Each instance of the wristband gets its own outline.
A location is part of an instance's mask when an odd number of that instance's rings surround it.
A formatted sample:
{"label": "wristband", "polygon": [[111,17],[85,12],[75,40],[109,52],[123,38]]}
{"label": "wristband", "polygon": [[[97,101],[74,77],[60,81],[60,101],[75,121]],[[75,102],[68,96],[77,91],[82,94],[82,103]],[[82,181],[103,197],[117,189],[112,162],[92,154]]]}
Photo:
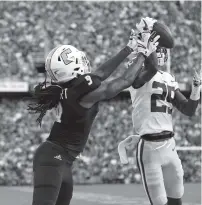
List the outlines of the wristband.
{"label": "wristband", "polygon": [[145,59],[146,61],[147,57],[144,53],[140,52],[138,54],[143,57],[144,57],[144,61]]}
{"label": "wristband", "polygon": [[190,99],[196,101],[200,99],[200,94],[201,86],[197,87],[192,86],[192,91],[191,92]]}

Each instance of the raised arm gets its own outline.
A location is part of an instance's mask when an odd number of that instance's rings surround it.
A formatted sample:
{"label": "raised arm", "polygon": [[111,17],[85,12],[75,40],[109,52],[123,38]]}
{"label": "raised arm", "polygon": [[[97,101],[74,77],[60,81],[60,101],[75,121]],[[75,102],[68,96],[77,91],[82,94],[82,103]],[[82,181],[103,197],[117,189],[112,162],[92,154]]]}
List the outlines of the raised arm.
{"label": "raised arm", "polygon": [[192,116],[194,115],[199,102],[199,98],[198,100],[192,100],[191,98],[187,99],[180,91],[178,88],[175,92],[175,97],[173,101],[173,105],[182,113],[188,116]]}
{"label": "raised arm", "polygon": [[191,94],[189,99],[188,99],[181,93],[179,89],[178,88],[175,92],[175,96],[173,102],[173,104],[179,111],[188,116],[192,116],[194,115],[199,102],[200,97],[201,83],[201,75],[199,75],[195,70],[195,73],[192,84],[192,89]]}
{"label": "raised arm", "polygon": [[85,97],[84,97],[82,101],[85,101],[94,102],[93,104],[98,101],[99,101],[112,98],[122,91],[123,90],[127,88],[134,82],[137,72],[142,66],[145,60],[145,58],[143,54],[139,53],[137,57],[134,61],[124,73],[122,76],[111,81],[105,82],[103,82],[101,86],[97,89],[89,94]]}
{"label": "raised arm", "polygon": [[135,38],[135,35],[134,30],[131,30],[131,32],[130,36],[129,41],[126,47],[122,49],[119,53],[107,61],[99,67],[97,67],[99,68],[92,73],[100,77],[102,81],[103,81],[109,77],[114,71],[126,58],[129,55],[137,48],[137,42]]}
{"label": "raised arm", "polygon": [[[139,48],[137,56],[133,61],[129,67],[122,76],[118,78],[108,82],[103,82],[100,87],[83,97],[80,103],[82,106],[87,108],[92,107],[92,105],[99,101],[108,99],[112,98],[122,91],[123,90],[129,87],[134,81],[138,72],[142,66],[144,62],[146,57],[147,57],[153,52],[156,50],[156,46],[158,45],[157,41],[160,37],[158,36],[154,38],[152,42],[147,37],[146,40],[145,40],[147,44],[145,48],[143,49],[141,44],[140,50]],[[147,35],[150,37],[150,34]],[[145,45],[145,42],[141,42],[144,43]]]}
{"label": "raised arm", "polygon": [[107,61],[99,67],[97,67],[99,68],[92,73],[100,77],[102,81],[103,81],[108,78],[119,65],[125,60],[128,55],[130,55],[133,50],[130,47],[126,46],[126,47],[122,49],[119,53]]}
{"label": "raised arm", "polygon": [[132,85],[135,88],[139,88],[145,84],[146,82],[150,81],[157,72],[158,70],[158,63],[157,59],[156,52],[154,52],[145,60],[144,65],[144,69],[141,69],[140,72],[138,72],[137,76],[134,81]]}

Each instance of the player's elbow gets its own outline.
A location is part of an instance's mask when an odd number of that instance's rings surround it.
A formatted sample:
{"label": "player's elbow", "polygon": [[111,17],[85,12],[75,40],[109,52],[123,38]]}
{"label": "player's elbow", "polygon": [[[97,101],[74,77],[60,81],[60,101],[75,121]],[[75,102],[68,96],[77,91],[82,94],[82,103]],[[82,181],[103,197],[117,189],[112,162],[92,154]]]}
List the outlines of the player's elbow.
{"label": "player's elbow", "polygon": [[189,110],[191,111],[186,111],[182,113],[189,117],[191,117],[195,115],[195,110]]}
{"label": "player's elbow", "polygon": [[196,107],[187,106],[185,110],[187,116],[191,117],[195,115]]}
{"label": "player's elbow", "polygon": [[191,117],[195,115],[195,111],[191,111],[193,112],[190,112],[188,116]]}

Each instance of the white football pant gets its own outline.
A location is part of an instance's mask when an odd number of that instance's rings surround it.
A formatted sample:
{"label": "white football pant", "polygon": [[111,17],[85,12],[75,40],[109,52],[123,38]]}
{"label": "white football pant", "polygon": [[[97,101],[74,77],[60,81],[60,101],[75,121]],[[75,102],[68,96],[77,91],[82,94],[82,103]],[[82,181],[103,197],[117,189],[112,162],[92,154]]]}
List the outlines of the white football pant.
{"label": "white football pant", "polygon": [[184,192],[183,179],[183,174],[184,174],[182,166],[175,147],[175,142],[174,138],[172,138],[164,141],[156,142],[147,141],[140,139],[137,145],[136,153],[137,165],[140,171],[144,188],[151,204],[154,205],[165,205],[167,202],[167,197],[174,198],[181,198]]}

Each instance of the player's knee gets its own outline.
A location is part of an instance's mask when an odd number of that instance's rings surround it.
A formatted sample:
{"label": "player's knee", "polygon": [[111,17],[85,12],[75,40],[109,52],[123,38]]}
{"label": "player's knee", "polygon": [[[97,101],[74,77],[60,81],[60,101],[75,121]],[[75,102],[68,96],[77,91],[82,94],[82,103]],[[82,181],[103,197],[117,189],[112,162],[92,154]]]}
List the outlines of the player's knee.
{"label": "player's knee", "polygon": [[182,205],[182,201],[181,198],[172,198],[168,197],[168,201],[167,205]]}
{"label": "player's knee", "polygon": [[178,199],[182,198],[182,197],[184,193],[184,186],[182,185],[178,186],[174,187],[176,188],[171,188],[173,189],[169,191],[168,196],[170,198]]}
{"label": "player's knee", "polygon": [[179,188],[177,192],[176,190],[176,197],[175,198],[179,199],[180,197],[181,199],[184,194],[184,186],[181,186],[180,190]]}
{"label": "player's knee", "polygon": [[167,196],[166,195],[162,195],[160,196],[159,196],[153,199],[152,202],[153,205],[166,205],[167,203]]}
{"label": "player's knee", "polygon": [[66,201],[69,202],[65,204],[70,204],[71,198],[72,200],[73,192],[74,191],[68,193],[66,199],[67,197]]}

